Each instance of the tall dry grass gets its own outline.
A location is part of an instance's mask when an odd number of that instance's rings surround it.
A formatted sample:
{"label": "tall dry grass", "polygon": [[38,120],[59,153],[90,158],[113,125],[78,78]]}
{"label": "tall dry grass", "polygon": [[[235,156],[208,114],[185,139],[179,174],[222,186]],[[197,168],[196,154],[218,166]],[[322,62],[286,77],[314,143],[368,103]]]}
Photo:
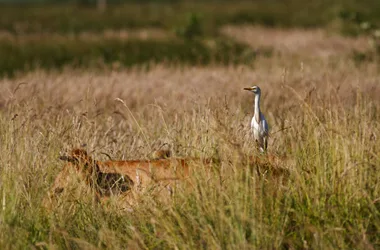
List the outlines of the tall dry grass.
{"label": "tall dry grass", "polygon": [[[274,57],[259,59],[253,67],[212,67],[202,68],[154,66],[149,70],[132,69],[120,72],[99,72],[68,69],[62,73],[36,71],[0,81],[0,166],[0,245],[2,249],[13,248],[158,249],[280,249],[331,249],[342,248],[375,249],[380,247],[380,176],[379,81],[378,65],[364,64],[359,67],[345,58],[301,58]],[[173,144],[174,156],[212,157],[220,160],[215,165],[215,174],[210,176],[201,168],[193,178],[195,185],[189,190],[179,185],[170,202],[163,202],[148,191],[139,196],[139,203],[125,211],[115,198],[106,206],[101,206],[85,195],[79,196],[77,190],[83,187],[74,180],[71,190],[52,211],[46,211],[41,203],[62,166],[57,157],[66,150],[83,145],[95,159],[105,159],[104,151],[115,159],[148,158],[150,153],[162,142]],[[256,171],[256,166],[249,166],[245,157],[255,153],[249,133],[248,124],[252,114],[253,96],[241,88],[258,84],[262,89],[262,108],[268,119],[271,129],[269,152],[291,159],[280,166],[288,170],[287,175],[274,175],[270,168],[265,171]],[[126,106],[114,99],[121,98]]]}

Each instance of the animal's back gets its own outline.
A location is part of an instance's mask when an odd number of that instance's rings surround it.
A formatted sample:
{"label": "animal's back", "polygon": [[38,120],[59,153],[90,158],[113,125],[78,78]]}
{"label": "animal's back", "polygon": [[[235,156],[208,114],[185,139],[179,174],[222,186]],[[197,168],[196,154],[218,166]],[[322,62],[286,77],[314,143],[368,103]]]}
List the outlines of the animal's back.
{"label": "animal's back", "polygon": [[188,175],[189,170],[188,166],[188,162],[184,159],[161,159],[157,160],[139,160],[117,161],[113,161],[99,162],[97,163],[101,171],[105,173],[117,173],[135,177],[131,179],[136,179],[138,174],[147,176],[149,178],[159,179],[162,178],[177,178]]}

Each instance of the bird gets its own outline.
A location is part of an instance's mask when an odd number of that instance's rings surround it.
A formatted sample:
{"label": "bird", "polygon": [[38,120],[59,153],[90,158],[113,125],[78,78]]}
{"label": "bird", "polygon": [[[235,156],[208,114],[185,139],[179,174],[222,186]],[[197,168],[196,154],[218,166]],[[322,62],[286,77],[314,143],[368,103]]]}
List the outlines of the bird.
{"label": "bird", "polygon": [[253,135],[258,147],[261,152],[266,152],[267,148],[268,141],[269,127],[267,121],[264,116],[260,109],[260,104],[261,90],[258,86],[254,86],[252,87],[248,87],[243,89],[254,93],[255,94],[254,105],[254,113],[253,117],[251,121],[251,131]]}

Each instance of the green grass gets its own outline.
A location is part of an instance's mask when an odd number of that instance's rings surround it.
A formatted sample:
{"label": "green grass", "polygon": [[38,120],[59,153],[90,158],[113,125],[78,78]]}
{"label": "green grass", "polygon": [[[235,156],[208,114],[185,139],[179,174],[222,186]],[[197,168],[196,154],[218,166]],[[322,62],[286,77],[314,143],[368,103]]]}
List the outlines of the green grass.
{"label": "green grass", "polygon": [[252,64],[257,55],[271,56],[271,51],[267,49],[262,51],[258,50],[254,51],[246,45],[234,42],[226,38],[221,37],[217,39],[203,41],[201,40],[187,41],[177,39],[167,40],[144,40],[132,39],[128,40],[112,39],[89,40],[73,39],[60,39],[56,40],[46,39],[34,41],[22,41],[18,43],[6,40],[0,42],[0,74],[6,74],[12,76],[15,72],[20,71],[31,70],[36,68],[51,69],[61,69],[66,66],[86,68],[87,67],[103,68],[106,67],[129,67],[139,65],[146,65],[150,63],[157,63],[164,62],[170,64],[199,65],[216,64]]}
{"label": "green grass", "polygon": [[[0,30],[10,32],[12,39],[0,38],[0,74],[12,76],[16,72],[35,68],[60,69],[66,66],[83,67],[94,66],[100,68],[104,67],[141,65],[152,62],[162,62],[198,65],[206,65],[214,62],[222,64],[235,63],[251,64],[257,54],[271,55],[271,50],[259,50],[255,52],[242,44],[226,41],[219,33],[220,27],[230,24],[257,24],[274,27],[325,27],[345,34],[354,35],[362,34],[360,23],[366,20],[374,26],[379,23],[377,12],[379,4],[369,0],[361,4],[351,1],[342,3],[338,2],[322,1],[310,4],[302,1],[274,1],[270,3],[262,1],[249,2],[241,1],[237,3],[223,2],[219,3],[205,2],[188,3],[184,2],[171,3],[111,4],[104,14],[91,7],[73,4],[49,5],[26,5],[22,6],[4,5],[0,8]],[[127,41],[117,37],[107,39],[103,36],[107,30],[135,30],[157,28],[168,35],[166,39],[151,38],[143,41],[133,38]],[[354,59],[359,62],[373,57],[371,50],[368,54],[356,53]],[[95,40],[74,38],[87,33],[96,38]],[[54,36],[61,36],[57,40]]]}
{"label": "green grass", "polygon": [[95,7],[70,4],[63,4],[23,5],[19,6],[3,5],[0,9],[0,30],[5,30],[14,33],[52,32],[57,33],[77,33],[83,31],[92,31],[97,32],[106,29],[128,29],[133,28],[156,27],[167,29],[172,29],[186,22],[186,16],[190,13],[196,13],[203,17],[203,28],[207,34],[215,34],[221,25],[230,24],[240,24],[245,23],[279,27],[325,27],[339,19],[345,20],[367,21],[379,24],[379,3],[373,0],[359,1],[330,1],[326,0],[311,2],[289,0],[283,1],[245,1],[231,2],[227,1],[215,2],[201,2],[189,3],[180,1],[175,3],[155,3],[149,2],[141,4],[111,4],[105,13],[97,11]]}

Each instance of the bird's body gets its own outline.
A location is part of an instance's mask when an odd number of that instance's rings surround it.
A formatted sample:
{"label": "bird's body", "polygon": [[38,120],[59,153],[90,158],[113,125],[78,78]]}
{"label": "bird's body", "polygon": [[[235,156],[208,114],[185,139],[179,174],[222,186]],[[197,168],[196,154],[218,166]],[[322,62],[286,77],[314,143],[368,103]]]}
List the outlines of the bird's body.
{"label": "bird's body", "polygon": [[260,109],[260,103],[261,91],[259,87],[255,86],[248,88],[244,88],[244,90],[248,90],[254,93],[255,94],[254,109],[254,115],[251,121],[251,130],[255,140],[259,148],[262,152],[266,151],[268,142],[269,127],[267,122],[263,114]]}
{"label": "bird's body", "polygon": [[265,151],[267,149],[267,145],[268,139],[267,141],[268,136],[268,132],[269,130],[267,120],[266,122],[265,118],[261,112],[260,114],[260,118],[259,123],[254,116],[252,119],[251,124],[251,130],[256,141],[261,151]]}

